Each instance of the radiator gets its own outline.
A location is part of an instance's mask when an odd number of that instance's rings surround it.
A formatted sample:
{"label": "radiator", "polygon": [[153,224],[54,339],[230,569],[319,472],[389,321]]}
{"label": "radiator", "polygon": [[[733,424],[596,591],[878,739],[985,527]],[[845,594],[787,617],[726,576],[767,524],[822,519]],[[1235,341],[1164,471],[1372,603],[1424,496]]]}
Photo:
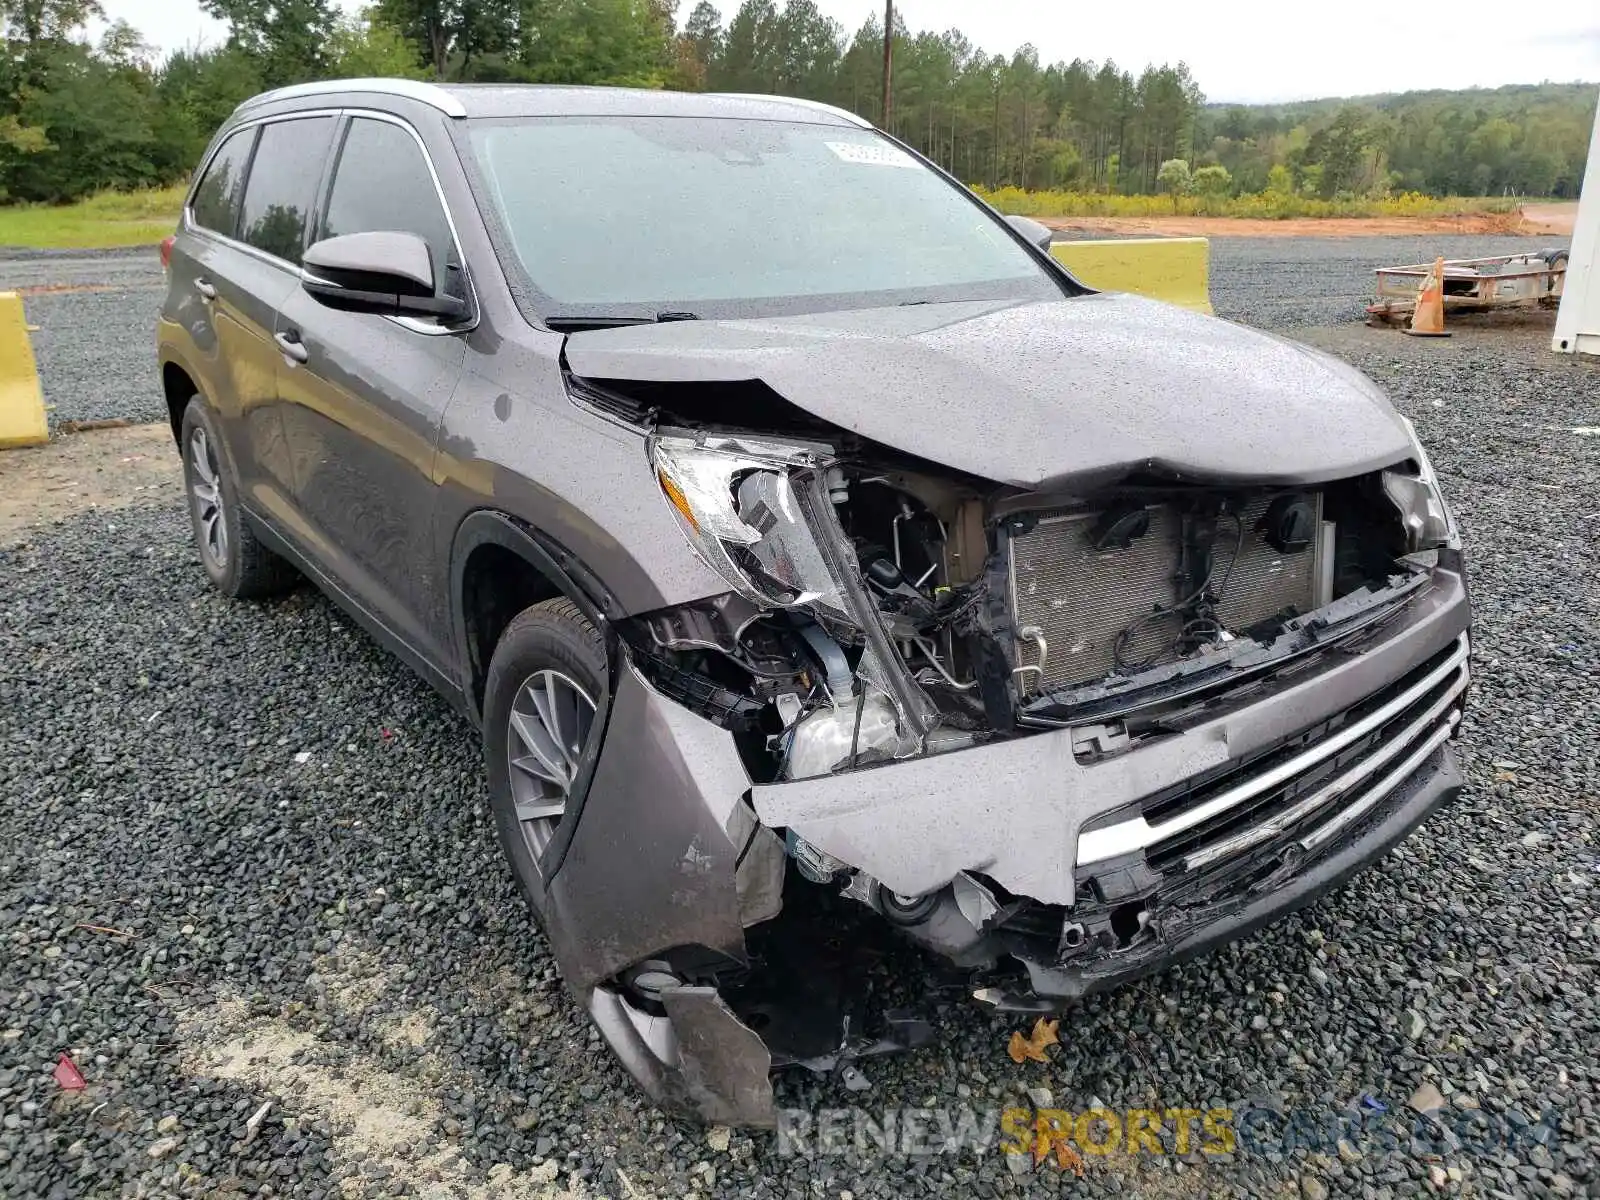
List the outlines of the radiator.
{"label": "radiator", "polygon": [[[1018,680],[1028,692],[1051,691],[1086,683],[1111,673],[1118,665],[1115,644],[1124,631],[1133,626],[1120,651],[1125,671],[1173,659],[1181,627],[1180,615],[1149,616],[1186,598],[1181,594],[1182,518],[1176,507],[1160,505],[1149,507],[1150,530],[1125,549],[1094,551],[1090,539],[1099,513],[1059,512],[1043,514],[1031,530],[1010,539],[1010,577],[1013,618],[1017,629],[1016,666],[1040,666],[1040,637],[1046,648],[1042,671],[1025,672]],[[1230,570],[1237,535],[1230,520],[1220,520],[1214,548],[1213,590],[1223,588],[1216,615],[1228,629],[1237,631],[1293,607],[1298,613],[1313,610],[1318,593],[1319,546],[1329,530],[1320,520],[1321,498],[1317,498],[1319,541],[1303,551],[1284,555],[1270,545],[1258,527],[1271,501],[1271,496],[1250,501],[1241,512],[1244,541]]]}
{"label": "radiator", "polygon": [[1326,531],[1321,521],[1322,503],[1320,493],[1315,499],[1319,537],[1310,548],[1294,553],[1280,553],[1266,539],[1260,525],[1272,500],[1269,496],[1247,502],[1240,515],[1245,537],[1232,572],[1227,572],[1227,560],[1235,543],[1231,522],[1222,522],[1214,551],[1217,562],[1216,584],[1224,584],[1216,609],[1218,617],[1228,629],[1238,630],[1275,615],[1290,607],[1303,614],[1316,607],[1318,559],[1321,540]]}

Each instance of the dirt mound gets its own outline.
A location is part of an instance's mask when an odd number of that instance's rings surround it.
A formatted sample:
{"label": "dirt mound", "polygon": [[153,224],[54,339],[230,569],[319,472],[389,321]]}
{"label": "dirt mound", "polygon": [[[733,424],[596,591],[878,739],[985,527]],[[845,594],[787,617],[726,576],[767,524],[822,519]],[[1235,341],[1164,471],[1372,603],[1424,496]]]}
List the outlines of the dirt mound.
{"label": "dirt mound", "polygon": [[1406,218],[1312,218],[1274,219],[1180,216],[1144,218],[1097,217],[1045,218],[1043,223],[1055,229],[1079,235],[1250,237],[1350,237],[1407,235],[1438,233],[1462,235],[1530,235],[1570,236],[1576,216],[1576,204],[1527,205],[1521,212],[1502,214],[1475,214],[1456,217]]}

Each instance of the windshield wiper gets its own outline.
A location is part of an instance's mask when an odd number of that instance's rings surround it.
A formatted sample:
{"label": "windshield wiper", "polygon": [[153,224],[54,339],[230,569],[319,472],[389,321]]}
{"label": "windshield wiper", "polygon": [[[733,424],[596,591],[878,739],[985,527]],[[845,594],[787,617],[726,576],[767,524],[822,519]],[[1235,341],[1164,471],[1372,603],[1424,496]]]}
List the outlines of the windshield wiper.
{"label": "windshield wiper", "polygon": [[543,318],[545,325],[556,332],[571,333],[584,331],[626,327],[648,324],[700,320],[699,314],[687,311],[663,310],[652,317],[644,316],[594,316],[560,315],[547,316]]}

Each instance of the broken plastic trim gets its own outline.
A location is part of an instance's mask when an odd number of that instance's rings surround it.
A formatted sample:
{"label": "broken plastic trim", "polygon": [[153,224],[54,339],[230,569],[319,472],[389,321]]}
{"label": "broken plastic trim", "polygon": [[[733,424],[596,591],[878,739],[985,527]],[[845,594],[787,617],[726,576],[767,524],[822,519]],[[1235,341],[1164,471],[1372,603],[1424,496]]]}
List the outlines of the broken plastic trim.
{"label": "broken plastic trim", "polygon": [[1287,631],[1269,643],[1242,639],[1190,659],[1156,667],[1133,676],[1115,676],[1092,686],[1041,696],[1020,709],[1018,723],[1035,728],[1052,728],[1110,719],[1144,707],[1188,699],[1215,688],[1231,686],[1347,639],[1379,622],[1428,585],[1429,573],[1420,570],[1407,576],[1391,576],[1388,586],[1375,592],[1370,586],[1347,595],[1313,614],[1287,622]]}
{"label": "broken plastic trim", "polygon": [[666,1016],[652,1016],[632,1007],[618,992],[606,987],[596,987],[589,999],[589,1014],[632,1077],[650,1097],[670,1111],[712,1123],[770,1128],[776,1121],[771,1080],[772,1058],[762,1039],[739,1020],[714,987],[682,986],[666,989],[660,998]]}

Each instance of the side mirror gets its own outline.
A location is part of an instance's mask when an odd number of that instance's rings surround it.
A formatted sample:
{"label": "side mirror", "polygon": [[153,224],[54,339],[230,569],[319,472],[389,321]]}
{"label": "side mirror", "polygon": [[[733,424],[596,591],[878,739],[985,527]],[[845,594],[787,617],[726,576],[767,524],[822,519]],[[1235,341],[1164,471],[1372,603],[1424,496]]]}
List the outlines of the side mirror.
{"label": "side mirror", "polygon": [[1006,222],[1017,232],[1045,253],[1049,254],[1054,232],[1041,223],[1025,216],[1012,215],[1005,217]]}
{"label": "side mirror", "polygon": [[300,286],[323,304],[343,311],[456,319],[467,316],[467,304],[458,298],[437,293],[431,252],[426,240],[413,234],[394,231],[376,231],[338,236],[314,243],[304,254]]}

